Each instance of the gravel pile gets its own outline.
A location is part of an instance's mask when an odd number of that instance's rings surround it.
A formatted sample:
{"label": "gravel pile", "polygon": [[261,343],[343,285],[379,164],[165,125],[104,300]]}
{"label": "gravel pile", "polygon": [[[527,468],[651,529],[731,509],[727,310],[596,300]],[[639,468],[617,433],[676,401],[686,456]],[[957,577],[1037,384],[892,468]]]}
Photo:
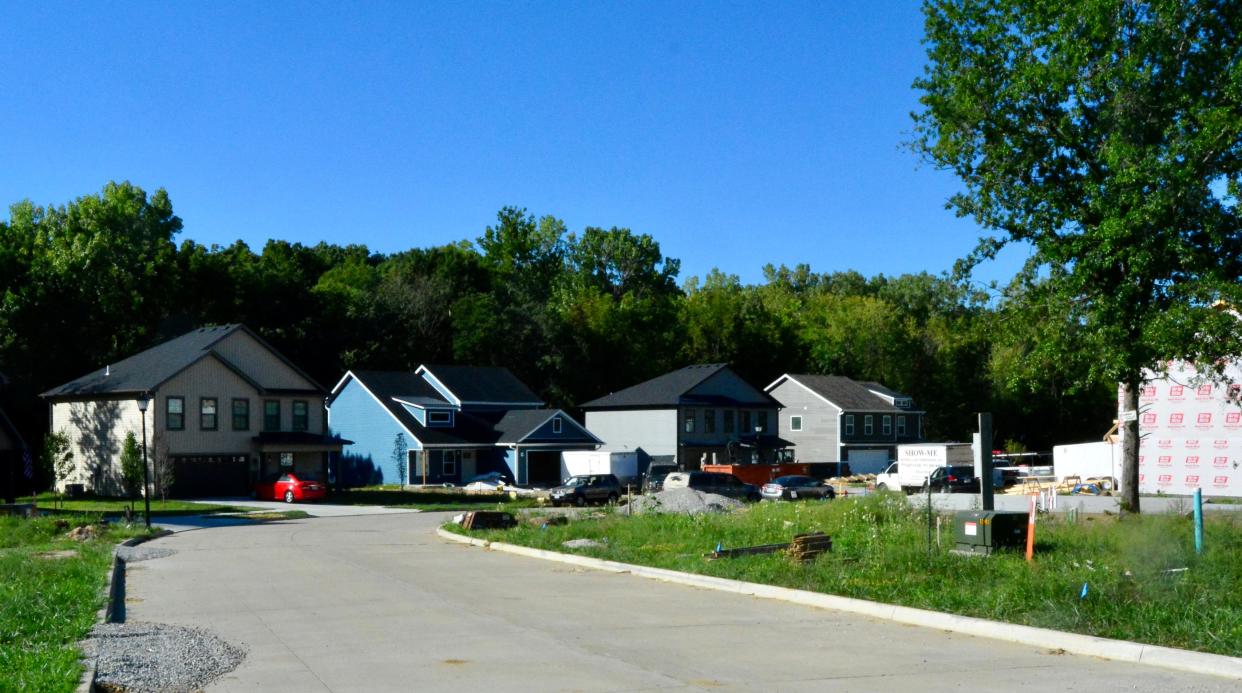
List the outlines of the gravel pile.
{"label": "gravel pile", "polygon": [[129,622],[131,623],[97,625],[83,645],[86,655],[98,657],[96,679],[101,689],[140,692],[184,692],[200,690],[216,678],[235,669],[245,656],[245,651],[224,641],[204,630],[168,624]]}
{"label": "gravel pile", "polygon": [[741,508],[744,504],[740,501],[716,494],[706,493],[688,488],[679,488],[666,490],[637,498],[633,501],[635,513],[669,513],[695,515],[709,513],[725,513]]}
{"label": "gravel pile", "polygon": [[174,554],[175,550],[164,548],[146,547],[144,544],[140,544],[136,546],[122,546],[117,548],[117,555],[123,560],[127,562],[134,562],[166,557]]}

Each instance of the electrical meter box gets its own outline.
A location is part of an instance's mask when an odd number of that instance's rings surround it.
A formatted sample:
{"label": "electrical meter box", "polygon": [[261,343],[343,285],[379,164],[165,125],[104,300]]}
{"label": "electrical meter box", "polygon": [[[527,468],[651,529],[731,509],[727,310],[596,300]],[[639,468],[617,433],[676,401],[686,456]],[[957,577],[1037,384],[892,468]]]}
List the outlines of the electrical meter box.
{"label": "electrical meter box", "polygon": [[999,549],[1010,548],[1019,548],[1025,545],[1029,515],[1024,512],[990,511],[958,511],[955,516],[955,552],[974,555],[990,555]]}

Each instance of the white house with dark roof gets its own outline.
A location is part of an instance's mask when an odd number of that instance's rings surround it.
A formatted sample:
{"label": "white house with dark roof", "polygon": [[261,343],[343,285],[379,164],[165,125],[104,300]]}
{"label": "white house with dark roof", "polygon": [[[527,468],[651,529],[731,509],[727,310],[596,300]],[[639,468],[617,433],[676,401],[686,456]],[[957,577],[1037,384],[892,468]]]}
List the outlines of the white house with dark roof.
{"label": "white house with dark roof", "polygon": [[781,437],[793,443],[796,460],[804,463],[848,462],[853,473],[879,472],[894,458],[898,444],[922,441],[924,411],[915,409],[913,399],[875,382],[859,382],[840,376],[801,374],[784,374],[766,387],[765,391],[782,405],[778,431]]}
{"label": "white house with dark roof", "polygon": [[519,484],[554,485],[560,482],[560,455],[562,451],[596,449],[602,442],[562,410],[546,408],[538,396],[504,367],[488,367],[424,365],[413,371],[348,371],[333,389],[327,404],[330,430],[352,441],[342,452],[343,475],[348,483],[460,484],[481,473],[500,472]]}
{"label": "white house with dark roof", "polygon": [[699,469],[702,464],[746,462],[756,460],[771,461],[776,450],[787,446],[777,435],[776,422],[780,404],[759,389],[751,385],[725,364],[705,364],[688,366],[582,404],[587,429],[605,441],[607,450],[637,452],[643,467],[653,460],[674,461],[683,469]]}
{"label": "white house with dark roof", "polygon": [[[171,466],[173,481],[169,493],[182,497],[248,495],[254,482],[264,475],[290,470],[327,480],[329,454],[340,450],[342,442],[325,437],[324,388],[244,325],[234,324],[197,329],[41,394],[51,408],[51,430],[67,435],[77,468],[67,483],[81,483],[89,490],[109,495],[121,492],[120,451],[128,431],[141,440],[144,417],[152,466],[166,459]],[[147,412],[140,411],[139,400],[149,398]]]}

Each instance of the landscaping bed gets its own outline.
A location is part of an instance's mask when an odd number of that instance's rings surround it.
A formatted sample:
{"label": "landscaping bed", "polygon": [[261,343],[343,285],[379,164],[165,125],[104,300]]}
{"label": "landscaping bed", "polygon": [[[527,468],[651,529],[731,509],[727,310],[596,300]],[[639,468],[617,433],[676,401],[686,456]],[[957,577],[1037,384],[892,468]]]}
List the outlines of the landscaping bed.
{"label": "landscaping bed", "polygon": [[[620,511],[559,525],[522,524],[512,529],[469,532],[450,524],[448,530],[492,540],[624,562],[820,592],[1084,634],[1242,657],[1242,526],[1236,517],[1208,517],[1203,554],[1195,554],[1191,520],[1177,516],[1083,516],[1073,523],[1060,516],[1040,516],[1034,562],[1028,564],[1020,553],[1005,552],[987,558],[954,555],[951,516],[943,515],[940,546],[933,537],[929,550],[927,510],[910,506],[903,496],[885,494],[826,502],[756,504],[736,513],[689,516],[673,514],[629,516]],[[778,553],[714,560],[704,558],[719,545],[725,549],[790,541],[795,534],[821,530],[832,537],[833,551],[805,564]],[[562,544],[575,539],[590,539],[571,551]]]}
{"label": "landscaping bed", "polygon": [[[67,515],[54,518],[23,519],[15,517],[0,517],[0,690],[74,691],[82,670],[78,645],[94,625],[98,609],[103,605],[106,575],[111,566],[113,547],[121,540],[144,533],[140,526],[92,525],[92,517]],[[70,530],[83,525],[94,528],[76,533],[84,540],[68,539]]]}

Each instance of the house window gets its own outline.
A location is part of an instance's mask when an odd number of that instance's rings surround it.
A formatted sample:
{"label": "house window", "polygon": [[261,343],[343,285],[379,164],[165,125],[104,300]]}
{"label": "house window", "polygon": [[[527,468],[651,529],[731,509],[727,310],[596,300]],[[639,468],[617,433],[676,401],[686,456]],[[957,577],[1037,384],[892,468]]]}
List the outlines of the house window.
{"label": "house window", "polygon": [[735,430],[735,418],[736,412],[732,410],[725,410],[723,413],[723,431],[726,433],[733,433]]}
{"label": "house window", "polygon": [[292,417],[291,426],[293,431],[308,431],[308,401],[300,400],[292,402]]}
{"label": "house window", "polygon": [[277,400],[266,400],[264,403],[264,420],[263,431],[279,431],[281,422],[280,402]]}
{"label": "house window", "polygon": [[560,434],[562,431],[562,421],[560,417],[555,417],[552,422],[552,432],[555,434]]}
{"label": "house window", "polygon": [[740,432],[744,433],[748,433],[752,432],[751,421],[751,412],[747,411],[740,411]]}
{"label": "house window", "polygon": [[217,398],[200,398],[200,430],[216,430],[218,427],[218,419]]}
{"label": "house window", "polygon": [[790,417],[790,431],[802,431],[802,416],[796,415]]}
{"label": "house window", "polygon": [[695,429],[695,410],[686,410],[684,416],[684,431],[687,433],[693,433]]}
{"label": "house window", "polygon": [[168,397],[166,400],[166,426],[168,430],[184,430],[184,397]]}
{"label": "house window", "polygon": [[439,410],[427,411],[427,416],[428,426],[452,426],[452,413],[448,411]]}
{"label": "house window", "polygon": [[704,432],[710,434],[716,432],[716,410],[712,409],[709,409],[704,411]]}
{"label": "house window", "polygon": [[864,435],[868,436],[873,435],[874,431],[874,419],[873,415],[866,415],[864,418]]}
{"label": "house window", "polygon": [[457,466],[461,455],[460,451],[452,450],[444,451],[441,466],[441,476],[455,476],[457,473]]}
{"label": "house window", "polygon": [[896,422],[896,430],[898,436],[906,436],[906,416],[898,416]]}
{"label": "house window", "polygon": [[236,398],[232,400],[232,429],[236,431],[244,431],[249,430],[250,424],[249,416],[250,416],[249,400],[244,398]]}
{"label": "house window", "polygon": [[756,419],[756,426],[759,431],[764,432],[768,431],[768,411],[759,411],[755,413]]}
{"label": "house window", "polygon": [[882,418],[882,433],[887,436],[892,434],[892,415],[884,415]]}
{"label": "house window", "polygon": [[847,436],[851,436],[854,435],[855,429],[855,422],[854,415],[848,413],[844,418],[844,431]]}

